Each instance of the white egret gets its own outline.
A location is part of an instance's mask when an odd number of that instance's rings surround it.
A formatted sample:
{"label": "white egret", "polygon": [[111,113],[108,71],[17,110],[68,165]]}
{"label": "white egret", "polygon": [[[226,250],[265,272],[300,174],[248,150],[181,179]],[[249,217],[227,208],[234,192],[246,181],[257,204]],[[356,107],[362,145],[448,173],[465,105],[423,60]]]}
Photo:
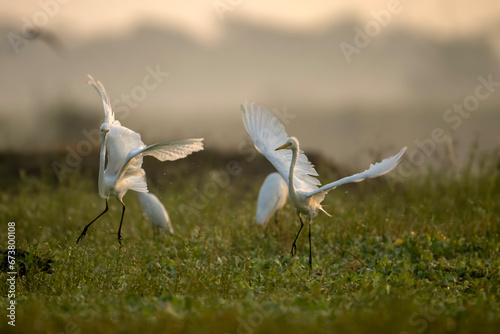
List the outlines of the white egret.
{"label": "white egret", "polygon": [[365,171],[322,186],[316,177],[318,175],[314,167],[308,160],[305,154],[300,150],[298,140],[294,137],[288,137],[283,125],[271,112],[257,104],[244,103],[241,107],[244,125],[255,145],[256,149],[270,161],[281,175],[288,185],[290,200],[295,209],[300,221],[300,227],[294,240],[291,251],[292,257],[296,252],[296,241],[304,225],[301,215],[307,215],[309,226],[309,267],[312,268],[311,231],[312,220],[320,210],[331,216],[322,208],[321,203],[328,192],[340,185],[361,181],[367,178],[373,178],[386,174],[396,167],[406,149],[406,146],[397,154],[371,166]]}
{"label": "white egret", "polygon": [[161,228],[168,231],[173,234],[174,232],[169,216],[165,208],[158,198],[153,193],[138,192],[138,197],[143,210],[143,212],[146,217],[153,225],[157,233],[159,233],[159,229]]}
{"label": "white egret", "polygon": [[288,195],[288,186],[279,173],[275,172],[268,175],[264,181],[260,189],[257,202],[256,222],[261,225],[265,224],[269,221],[273,214],[275,215],[275,221],[277,224],[277,219],[278,211],[285,205]]}
{"label": "white egret", "polygon": [[[114,114],[111,108],[110,99],[101,83],[89,76],[88,84],[94,87],[99,94],[103,103],[105,116],[104,123],[100,126],[101,142],[101,147],[98,184],[100,196],[106,200],[106,209],[88,224],[84,228],[77,240],[77,244],[85,236],[89,227],[108,210],[108,202],[109,196],[114,196],[122,205],[122,212],[118,234],[118,240],[121,245],[121,230],[125,209],[123,198],[129,189],[139,192],[148,192],[145,176],[145,172],[142,168],[143,156],[152,156],[161,161],[173,161],[185,157],[194,152],[203,150],[203,139],[192,139],[162,142],[148,146],[144,145],[139,134],[121,125],[119,121],[114,119]],[[108,162],[105,167],[106,153]]]}

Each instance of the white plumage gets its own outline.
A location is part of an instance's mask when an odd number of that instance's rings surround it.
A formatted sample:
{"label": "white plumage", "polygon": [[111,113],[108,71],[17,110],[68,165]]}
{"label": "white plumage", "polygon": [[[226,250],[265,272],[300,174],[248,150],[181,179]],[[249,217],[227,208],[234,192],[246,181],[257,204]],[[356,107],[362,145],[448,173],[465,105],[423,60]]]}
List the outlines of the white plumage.
{"label": "white plumage", "polygon": [[143,212],[146,217],[153,225],[156,229],[160,228],[168,231],[173,234],[174,232],[169,216],[165,208],[158,198],[154,194],[150,193],[138,192],[138,197],[143,210]]}
{"label": "white plumage", "polygon": [[386,174],[396,167],[405,151],[406,146],[397,154],[378,163],[372,165],[365,171],[339,180],[320,187],[320,183],[317,178],[318,174],[305,155],[300,149],[298,140],[294,137],[288,137],[283,125],[271,112],[257,104],[244,103],[241,107],[244,125],[252,139],[256,148],[260,152],[271,162],[287,183],[290,200],[295,208],[301,224],[298,232],[292,245],[291,254],[294,255],[296,251],[296,241],[304,225],[301,216],[303,214],[307,215],[309,224],[309,264],[312,268],[312,256],[310,232],[312,220],[320,210],[326,213],[322,208],[321,203],[328,192],[338,186],[343,184],[362,181],[367,178],[372,178]]}
{"label": "white plumage", "polygon": [[288,186],[280,174],[275,172],[268,175],[264,181],[260,189],[257,203],[256,222],[259,224],[266,224],[273,215],[277,215],[278,211],[285,205],[288,195]]}
{"label": "white plumage", "polygon": [[[161,161],[171,161],[183,158],[192,153],[203,150],[203,139],[192,139],[162,142],[148,146],[143,143],[139,134],[121,125],[119,121],[115,119],[110,103],[110,99],[101,83],[95,80],[89,75],[88,84],[95,88],[102,100],[104,109],[104,123],[100,126],[101,144],[98,187],[100,196],[106,200],[106,209],[85,227],[77,240],[77,244],[84,237],[90,225],[94,222],[108,210],[108,202],[109,196],[114,196],[123,205],[122,213],[118,235],[118,239],[121,244],[121,230],[125,208],[123,198],[128,190],[134,190],[138,192],[148,192],[145,176],[145,172],[142,167],[143,156],[152,156]],[[107,166],[105,166],[107,152]]]}
{"label": "white plumage", "polygon": [[[288,138],[283,125],[271,112],[257,104],[251,104],[245,103],[242,107],[244,124],[255,145],[256,149],[266,157],[283,177],[286,183],[289,184],[289,180],[288,176],[291,162],[292,162],[292,151],[275,151],[276,148],[284,143]],[[318,174],[303,152],[299,149],[294,175],[294,182],[296,187],[304,191],[311,191],[317,189],[320,183],[316,177]]]}

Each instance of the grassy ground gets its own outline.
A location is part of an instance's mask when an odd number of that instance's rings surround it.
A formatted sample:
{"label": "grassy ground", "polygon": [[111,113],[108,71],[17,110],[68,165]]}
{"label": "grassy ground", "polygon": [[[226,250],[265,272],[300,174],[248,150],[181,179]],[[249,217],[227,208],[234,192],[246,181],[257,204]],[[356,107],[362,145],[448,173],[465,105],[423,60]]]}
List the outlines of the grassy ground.
{"label": "grassy ground", "polygon": [[[241,174],[225,179],[207,170],[199,171],[197,164],[175,165],[151,188],[163,201],[172,218],[176,234],[153,237],[153,230],[143,216],[136,195],[131,192],[124,198],[127,208],[123,231],[124,240],[121,248],[115,238],[122,207],[113,198],[110,202],[110,212],[94,225],[79,246],[75,241],[84,225],[104,209],[104,201],[98,197],[95,176],[78,170],[60,183],[48,182],[46,176],[20,175],[16,185],[4,188],[0,196],[1,246],[7,243],[7,221],[16,221],[16,247],[54,259],[52,275],[29,266],[28,274],[16,281],[16,328],[9,326],[4,314],[0,319],[0,332],[22,333],[188,332],[203,333],[322,333],[326,332],[389,333],[496,332],[500,326],[500,235],[500,178],[494,159],[474,159],[460,174],[450,170],[420,170],[392,189],[384,178],[335,189],[323,203],[332,218],[319,214],[312,227],[313,251],[313,271],[309,272],[307,232],[299,238],[297,257],[289,257],[289,249],[299,224],[289,203],[279,215],[279,225],[260,228],[253,222],[257,192],[266,174],[253,173],[243,164]],[[329,167],[317,162],[322,181],[338,178]],[[2,315],[8,306],[7,284],[0,283]],[[6,282],[8,275],[0,272],[0,281]]]}

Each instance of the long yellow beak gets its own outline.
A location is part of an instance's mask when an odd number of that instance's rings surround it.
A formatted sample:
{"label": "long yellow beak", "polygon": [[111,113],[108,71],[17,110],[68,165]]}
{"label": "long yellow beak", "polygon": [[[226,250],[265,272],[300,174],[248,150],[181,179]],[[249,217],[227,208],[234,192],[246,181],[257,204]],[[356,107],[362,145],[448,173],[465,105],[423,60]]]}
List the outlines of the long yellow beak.
{"label": "long yellow beak", "polygon": [[275,151],[281,150],[289,147],[290,146],[292,145],[289,143],[285,143],[285,144],[275,149]]}

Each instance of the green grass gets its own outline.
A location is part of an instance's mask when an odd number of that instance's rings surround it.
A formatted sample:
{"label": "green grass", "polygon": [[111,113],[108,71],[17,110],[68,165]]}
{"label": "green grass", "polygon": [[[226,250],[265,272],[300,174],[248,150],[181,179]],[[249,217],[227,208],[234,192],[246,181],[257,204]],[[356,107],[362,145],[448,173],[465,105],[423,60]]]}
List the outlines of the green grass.
{"label": "green grass", "polygon": [[[151,189],[159,195],[170,214],[177,234],[153,238],[153,230],[142,214],[136,195],[131,192],[124,198],[127,208],[123,230],[123,246],[119,247],[116,236],[122,206],[110,199],[110,212],[95,224],[78,246],[75,241],[84,225],[104,209],[104,202],[97,194],[97,179],[87,173],[76,172],[62,183],[47,182],[45,177],[20,175],[17,185],[1,192],[0,213],[2,246],[7,242],[7,221],[15,221],[17,247],[54,259],[52,275],[33,269],[17,281],[16,328],[8,326],[4,314],[0,319],[0,331],[16,333],[194,332],[199,333],[324,333],[328,332],[391,333],[497,332],[500,325],[500,236],[500,177],[494,159],[475,159],[459,173],[432,169],[417,171],[403,183],[391,188],[384,178],[339,188],[327,195],[324,206],[334,217],[319,214],[312,227],[313,271],[308,270],[307,230],[299,237],[297,257],[289,257],[291,244],[298,227],[298,221],[289,203],[281,213],[279,226],[257,227],[253,220],[257,193],[265,174],[249,176],[246,169],[205,201],[197,200],[198,210],[184,219],[179,211],[180,204],[193,205],[193,199],[211,180],[210,173],[195,166],[170,171]],[[320,173],[323,181],[339,177],[323,167]],[[1,283],[2,311],[7,307],[6,284]],[[6,283],[7,275],[1,272],[0,280]]]}

